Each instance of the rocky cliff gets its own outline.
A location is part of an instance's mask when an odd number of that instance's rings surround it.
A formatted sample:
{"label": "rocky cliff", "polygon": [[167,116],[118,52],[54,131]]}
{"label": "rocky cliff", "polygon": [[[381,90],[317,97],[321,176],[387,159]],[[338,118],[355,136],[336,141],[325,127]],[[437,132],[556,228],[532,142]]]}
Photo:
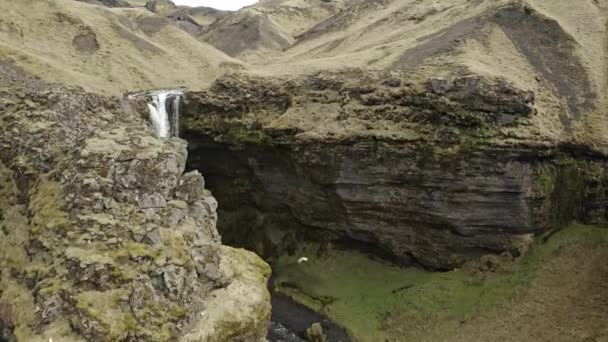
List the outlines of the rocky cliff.
{"label": "rocky cliff", "polygon": [[[363,243],[404,262],[415,261],[432,268],[450,269],[486,254],[521,254],[535,238],[556,230],[572,219],[605,221],[603,166],[607,154],[605,110],[605,64],[598,56],[606,55],[606,3],[587,1],[574,6],[562,1],[449,1],[440,3],[362,0],[345,3],[343,9],[316,24],[266,59],[255,61],[250,73],[234,73],[221,77],[206,91],[189,93],[185,125],[191,151],[190,168],[203,170],[227,213],[220,225],[228,241],[238,241],[268,257],[289,249],[306,236],[326,241]],[[208,159],[223,161],[212,165],[202,165]],[[245,215],[238,208],[250,208]]]}
{"label": "rocky cliff", "polygon": [[217,201],[205,187],[204,178],[197,172],[184,173],[187,154],[185,141],[179,139],[161,140],[156,138],[143,119],[123,100],[85,92],[81,89],[48,84],[7,63],[0,65],[1,79],[13,81],[2,85],[1,117],[3,133],[0,137],[0,189],[3,199],[0,203],[0,338],[24,341],[106,341],[208,341],[265,340],[270,314],[269,294],[265,288],[270,268],[253,253],[222,246],[216,229]]}
{"label": "rocky cliff", "polygon": [[[362,242],[405,263],[414,261],[435,269],[451,269],[487,254],[519,256],[536,237],[549,233],[574,219],[605,221],[605,154],[584,144],[553,140],[534,126],[539,114],[535,93],[520,89],[504,79],[473,75],[444,79],[429,79],[421,85],[409,83],[405,77],[393,76],[378,78],[372,74],[354,72],[350,74],[327,74],[308,77],[300,82],[284,82],[236,76],[219,79],[209,91],[189,94],[185,111],[186,138],[190,143],[190,168],[204,170],[224,210],[222,227],[226,240],[243,244],[268,258],[286,252],[305,237],[332,242]],[[219,161],[210,165],[207,160]]]}

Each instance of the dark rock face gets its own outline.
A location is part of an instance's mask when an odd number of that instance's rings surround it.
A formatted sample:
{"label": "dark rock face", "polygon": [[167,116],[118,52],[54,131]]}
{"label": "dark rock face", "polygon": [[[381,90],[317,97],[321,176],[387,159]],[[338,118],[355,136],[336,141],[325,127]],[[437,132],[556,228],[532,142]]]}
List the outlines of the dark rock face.
{"label": "dark rock face", "polygon": [[[207,161],[209,157],[220,158],[213,166],[192,160],[190,167],[205,169],[210,180],[210,185],[221,203],[229,203],[229,198],[250,198],[255,206],[265,211],[286,210],[302,225],[331,231],[341,236],[375,245],[404,261],[412,257],[425,265],[436,268],[448,268],[461,264],[471,257],[508,251],[517,254],[531,239],[531,234],[541,232],[547,228],[534,219],[541,209],[533,204],[538,202],[533,193],[534,169],[530,164],[515,159],[486,156],[460,156],[423,159],[419,150],[378,142],[360,142],[350,145],[313,145],[284,147],[277,151],[256,149],[233,152],[219,145],[193,145],[191,153]],[[241,185],[241,190],[223,191],[222,188],[234,189],[237,183]],[[224,209],[235,209],[229,204]]]}
{"label": "dark rock face", "polygon": [[[332,240],[348,239],[365,243],[388,253],[402,262],[416,261],[430,268],[449,269],[485,255],[508,253],[517,257],[538,236],[560,227],[573,218],[590,219],[601,217],[605,211],[599,199],[604,197],[603,190],[597,191],[592,183],[604,178],[603,171],[589,160],[571,161],[572,151],[546,146],[500,146],[481,136],[462,134],[455,137],[451,133],[456,126],[463,132],[491,131],[502,125],[516,125],[534,114],[534,94],[521,91],[499,80],[490,81],[477,77],[464,77],[451,80],[430,80],[426,92],[420,92],[392,81],[384,87],[370,84],[349,89],[344,83],[320,79],[308,79],[303,88],[293,85],[283,88],[241,86],[221,79],[208,93],[191,94],[186,107],[186,138],[190,143],[188,168],[204,170],[208,184],[225,212],[220,217],[233,215],[244,208],[252,208],[257,214],[226,222],[220,227],[225,239],[236,241],[227,235],[232,234],[245,238],[271,221],[270,216],[282,216],[281,226],[296,226],[317,238]],[[304,95],[326,104],[332,101],[331,92],[343,94],[335,99],[343,104],[340,120],[389,117],[396,122],[408,121],[430,130],[436,137],[407,141],[351,136],[348,140],[327,138],[305,141],[295,138],[301,128],[286,129],[264,128],[264,124],[254,120],[241,127],[251,112],[260,121],[266,116],[279,117],[299,101],[296,94]],[[244,242],[264,255],[269,249]],[[583,201],[586,208],[596,208],[594,215],[581,210]],[[225,96],[231,101],[218,101]]]}

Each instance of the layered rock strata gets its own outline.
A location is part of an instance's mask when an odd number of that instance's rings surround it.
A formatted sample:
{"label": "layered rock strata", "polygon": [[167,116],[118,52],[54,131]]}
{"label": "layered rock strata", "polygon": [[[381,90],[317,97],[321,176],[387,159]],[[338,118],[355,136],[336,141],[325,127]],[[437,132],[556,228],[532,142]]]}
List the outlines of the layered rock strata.
{"label": "layered rock strata", "polygon": [[[227,214],[222,229],[228,239],[240,242],[266,256],[277,254],[277,248],[289,249],[306,234],[322,240],[363,242],[405,263],[415,261],[432,268],[449,269],[488,254],[520,255],[535,238],[560,227],[572,219],[605,220],[603,155],[578,145],[552,142],[530,136],[511,140],[507,133],[514,129],[525,130],[537,116],[534,93],[521,90],[504,80],[471,75],[449,79],[430,79],[421,87],[409,84],[399,77],[362,81],[361,76],[313,76],[299,82],[274,82],[236,75],[220,79],[209,91],[189,94],[185,112],[186,137],[191,147],[190,168],[203,170]],[[288,227],[299,227],[290,233]]]}

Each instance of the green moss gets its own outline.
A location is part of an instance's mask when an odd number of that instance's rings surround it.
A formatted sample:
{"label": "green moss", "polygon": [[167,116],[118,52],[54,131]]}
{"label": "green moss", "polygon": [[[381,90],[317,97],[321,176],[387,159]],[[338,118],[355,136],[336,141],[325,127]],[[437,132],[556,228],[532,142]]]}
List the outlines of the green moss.
{"label": "green moss", "polygon": [[131,333],[137,336],[139,329],[139,325],[131,313],[126,313],[121,310],[122,298],[129,295],[126,290],[119,289],[104,292],[98,291],[91,291],[81,293],[75,296],[76,302],[76,307],[92,319],[99,323],[99,333],[113,341],[123,340]]}
{"label": "green moss", "polygon": [[69,230],[72,226],[67,214],[63,209],[65,205],[64,200],[64,193],[59,183],[50,180],[45,176],[41,176],[37,185],[31,197],[30,207],[34,215],[32,219],[34,225],[33,232],[41,232],[45,229],[62,229]]}
{"label": "green moss", "polygon": [[153,259],[159,255],[160,251],[153,250],[151,246],[145,244],[139,243],[131,241],[127,241],[116,253],[116,257],[129,257],[130,259],[149,258]]}
{"label": "green moss", "polygon": [[311,262],[299,264],[292,258],[282,258],[274,268],[276,281],[279,291],[289,294],[300,302],[314,309],[323,311],[334,320],[345,327],[360,341],[380,341],[397,336],[404,340],[408,330],[425,328],[429,322],[467,320],[500,304],[508,302],[524,289],[534,278],[541,265],[565,245],[579,243],[608,247],[608,229],[577,225],[556,232],[546,243],[535,245],[530,252],[504,271],[495,273],[473,273],[460,270],[442,273],[413,268],[401,268],[372,259],[360,253],[333,250],[323,259],[313,258],[315,247],[310,245],[299,252],[298,256],[307,256]]}
{"label": "green moss", "polygon": [[260,130],[252,130],[240,125],[233,125],[232,127],[224,132],[223,139],[226,141],[236,145],[272,145],[272,138]]}
{"label": "green moss", "polygon": [[213,131],[215,137],[223,142],[235,145],[237,147],[241,147],[244,145],[272,145],[273,141],[271,136],[267,135],[261,128],[252,128],[239,120],[232,120],[215,116],[209,117],[186,118],[185,126],[192,130],[208,131],[209,130]]}
{"label": "green moss", "polygon": [[167,311],[168,315],[174,319],[183,319],[188,314],[188,310],[182,306],[173,304],[174,305],[170,305]]}
{"label": "green moss", "polygon": [[156,255],[155,263],[164,262],[183,266],[186,270],[190,271],[194,269],[194,263],[188,252],[188,247],[183,237],[168,229],[161,229],[160,231],[161,239],[165,247],[162,249],[161,254]]}
{"label": "green moss", "polygon": [[297,231],[301,229],[288,214],[276,212],[271,214],[259,212],[255,209],[251,207],[242,207],[238,210],[234,211],[220,210],[218,217],[218,228],[223,237],[223,242],[228,245],[232,246],[236,246],[253,251],[267,260],[275,258],[281,254],[290,253],[296,248],[297,242],[295,238]]}
{"label": "green moss", "polygon": [[41,288],[39,295],[44,298],[47,298],[56,294],[59,294],[61,291],[69,289],[71,285],[70,283],[62,279],[52,278],[47,278],[40,284]]}
{"label": "green moss", "polygon": [[545,197],[545,202],[542,207],[545,213],[548,228],[553,229],[558,229],[564,227],[573,220],[582,218],[583,205],[586,189],[586,177],[585,173],[588,168],[587,162],[564,158],[551,163],[540,165],[537,171],[537,175],[536,180]]}

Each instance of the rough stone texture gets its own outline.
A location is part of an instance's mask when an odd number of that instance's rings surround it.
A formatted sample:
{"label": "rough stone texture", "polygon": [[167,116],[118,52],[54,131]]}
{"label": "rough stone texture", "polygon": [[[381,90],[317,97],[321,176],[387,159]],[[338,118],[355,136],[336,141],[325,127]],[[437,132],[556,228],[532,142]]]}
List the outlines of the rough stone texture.
{"label": "rough stone texture", "polygon": [[3,65],[3,78],[10,74],[14,83],[1,87],[0,114],[3,130],[0,141],[0,210],[3,214],[0,226],[0,336],[15,336],[20,341],[107,341],[203,341],[264,340],[269,322],[270,304],[266,283],[271,269],[253,253],[222,246],[215,226],[217,203],[209,191],[205,190],[203,177],[198,173],[183,174],[187,155],[185,142],[179,139],[159,140],[126,102],[83,92],[79,89],[47,85],[7,65]]}
{"label": "rough stone texture", "polygon": [[[311,236],[324,240],[347,240],[362,242],[405,263],[415,261],[432,268],[449,269],[485,255],[508,253],[518,257],[536,237],[560,227],[572,218],[591,217],[580,208],[600,208],[598,219],[604,219],[601,201],[588,196],[599,193],[592,184],[606,178],[588,158],[570,162],[571,156],[587,152],[602,160],[601,154],[576,150],[577,146],[545,144],[542,140],[528,140],[506,145],[503,130],[528,126],[536,113],[533,93],[520,90],[501,79],[491,80],[476,75],[450,79],[431,79],[423,89],[390,79],[364,82],[337,77],[311,77],[298,84],[276,85],[266,82],[257,86],[254,79],[220,79],[210,91],[188,95],[185,113],[186,138],[190,143],[189,167],[205,171],[208,183],[227,213],[236,219],[224,221],[223,233],[241,235],[228,238],[269,257],[268,248],[244,239],[259,235],[247,229],[258,229],[257,221],[268,222],[269,215],[282,215],[283,227],[298,226]],[[289,116],[298,106],[302,111],[320,111],[319,122],[308,122]],[[359,129],[348,130],[349,122],[363,122],[376,126],[368,132]],[[392,123],[381,136],[376,129],[382,121]],[[254,208],[255,216],[237,216],[244,208]],[[267,242],[285,246],[286,242],[267,237]],[[337,125],[323,117],[334,115]],[[415,131],[415,135],[403,135],[409,129]]]}

